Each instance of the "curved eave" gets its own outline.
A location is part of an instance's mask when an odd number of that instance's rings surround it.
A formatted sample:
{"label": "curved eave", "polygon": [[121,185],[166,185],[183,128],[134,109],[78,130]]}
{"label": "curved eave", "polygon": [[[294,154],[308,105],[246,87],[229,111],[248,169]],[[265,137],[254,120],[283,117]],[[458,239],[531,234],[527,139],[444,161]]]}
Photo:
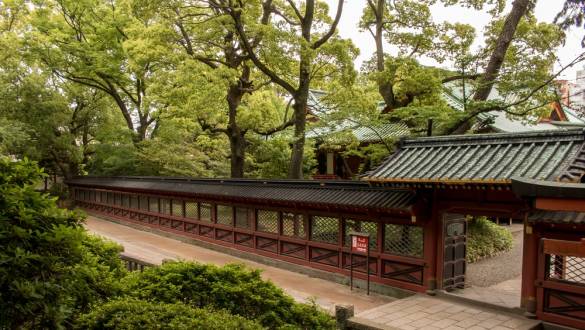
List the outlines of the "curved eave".
{"label": "curved eave", "polygon": [[562,182],[538,180],[515,177],[512,180],[512,191],[519,197],[529,197],[556,198],[585,199],[585,184],[581,183],[576,183]]}

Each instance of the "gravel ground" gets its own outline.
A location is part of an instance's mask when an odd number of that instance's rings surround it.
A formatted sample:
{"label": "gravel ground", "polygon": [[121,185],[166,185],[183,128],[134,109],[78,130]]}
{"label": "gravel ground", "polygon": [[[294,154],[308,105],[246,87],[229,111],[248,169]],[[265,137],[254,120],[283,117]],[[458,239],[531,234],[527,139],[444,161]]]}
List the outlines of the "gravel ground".
{"label": "gravel ground", "polygon": [[522,259],[522,245],[523,241],[522,228],[522,224],[513,224],[511,228],[514,239],[514,244],[512,250],[494,257],[486,259],[467,265],[466,276],[466,284],[471,286],[486,287],[508,280],[512,279],[521,275]]}

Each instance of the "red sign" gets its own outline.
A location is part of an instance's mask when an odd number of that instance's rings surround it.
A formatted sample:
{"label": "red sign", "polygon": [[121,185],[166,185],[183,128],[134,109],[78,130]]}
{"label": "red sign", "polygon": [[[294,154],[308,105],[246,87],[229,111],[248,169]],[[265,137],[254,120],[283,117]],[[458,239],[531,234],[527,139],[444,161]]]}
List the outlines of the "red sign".
{"label": "red sign", "polygon": [[369,238],[366,236],[352,236],[352,251],[356,252],[367,253],[368,249],[369,242]]}

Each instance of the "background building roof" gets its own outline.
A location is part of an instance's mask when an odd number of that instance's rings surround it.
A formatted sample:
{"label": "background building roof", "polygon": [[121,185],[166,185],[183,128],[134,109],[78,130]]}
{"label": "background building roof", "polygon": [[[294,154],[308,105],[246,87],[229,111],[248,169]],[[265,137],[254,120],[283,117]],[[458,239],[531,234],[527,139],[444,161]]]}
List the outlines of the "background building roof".
{"label": "background building roof", "polygon": [[543,180],[555,180],[561,177],[583,151],[585,135],[582,129],[516,133],[502,133],[433,137],[403,140],[398,150],[393,154],[380,166],[367,174],[364,179],[369,181],[392,182],[478,183],[510,183],[513,176]]}

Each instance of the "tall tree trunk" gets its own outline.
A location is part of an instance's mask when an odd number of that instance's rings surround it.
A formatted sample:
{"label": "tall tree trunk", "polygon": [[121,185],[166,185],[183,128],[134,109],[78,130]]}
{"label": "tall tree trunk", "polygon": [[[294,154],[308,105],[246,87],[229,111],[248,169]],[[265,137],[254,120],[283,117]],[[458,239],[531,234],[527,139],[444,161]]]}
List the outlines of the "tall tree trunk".
{"label": "tall tree trunk", "polygon": [[[372,1],[370,4],[375,16],[376,22],[374,36],[376,47],[376,68],[379,73],[383,72],[385,69],[385,60],[383,44],[383,25],[385,0],[377,0],[375,6]],[[383,112],[388,112],[394,108],[394,100],[393,87],[391,82],[387,81],[382,77],[378,77],[378,90],[385,103],[385,107]]]}
{"label": "tall tree trunk", "polygon": [[[503,28],[498,38],[494,49],[491,55],[483,75],[478,79],[478,87],[473,97],[473,101],[479,102],[487,100],[495,83],[500,70],[505,59],[506,53],[514,37],[518,25],[521,19],[526,13],[532,0],[515,0],[511,10],[505,20]],[[468,119],[459,121],[451,128],[446,131],[447,134],[463,134],[472,128],[473,121]]]}
{"label": "tall tree trunk", "polygon": [[520,20],[526,13],[530,4],[531,0],[515,0],[511,10],[504,23],[503,29],[497,39],[496,44],[483,75],[482,76],[479,81],[479,86],[474,95],[473,100],[476,101],[484,101],[488,98],[505,58],[506,53],[513,39]]}
{"label": "tall tree trunk", "polygon": [[246,131],[240,128],[237,123],[237,110],[241,103],[243,92],[239,84],[232,84],[229,88],[226,98],[228,105],[229,116],[227,133],[230,144],[231,178],[244,178],[245,152],[247,146],[247,142],[245,138]]}
{"label": "tall tree trunk", "polygon": [[307,0],[305,7],[305,14],[301,22],[301,32],[303,39],[307,42],[301,44],[298,87],[293,95],[294,99],[294,103],[293,107],[294,113],[294,137],[293,146],[291,152],[291,159],[288,172],[288,178],[293,179],[303,179],[303,165],[305,138],[306,116],[307,104],[311,78],[310,77],[312,59],[310,58],[311,28],[312,28],[315,0]]}
{"label": "tall tree trunk", "polygon": [[306,111],[308,95],[308,89],[304,94],[301,90],[296,98],[295,96],[295,102],[293,106],[294,114],[294,137],[293,146],[291,152],[291,159],[288,172],[288,178],[293,179],[303,179],[303,163],[305,139],[306,115]]}

